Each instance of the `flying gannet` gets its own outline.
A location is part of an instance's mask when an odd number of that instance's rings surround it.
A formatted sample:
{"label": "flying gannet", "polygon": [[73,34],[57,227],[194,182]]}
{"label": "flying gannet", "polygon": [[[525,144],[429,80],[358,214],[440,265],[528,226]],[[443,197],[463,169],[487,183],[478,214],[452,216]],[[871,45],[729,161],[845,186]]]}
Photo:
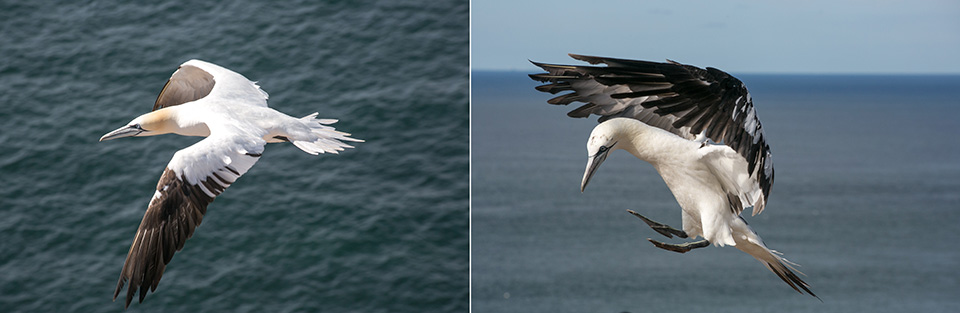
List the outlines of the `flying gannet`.
{"label": "flying gannet", "polygon": [[771,154],[749,93],[741,81],[722,71],[709,67],[704,69],[671,61],[662,63],[577,55],[571,54],[574,59],[607,66],[580,66],[533,63],[549,73],[530,74],[531,79],[549,83],[536,87],[539,91],[553,93],[573,91],[548,100],[549,104],[564,105],[574,102],[587,103],[567,114],[571,117],[587,117],[593,114],[600,116],[599,123],[592,131],[587,144],[588,161],[581,183],[581,192],[611,151],[624,150],[654,166],[682,208],[682,231],[653,221],[631,210],[627,210],[641,219],[659,233],[670,238],[674,235],[683,238],[702,236],[705,240],[681,244],[668,244],[649,239],[657,247],[681,253],[710,245],[731,245],[756,258],[796,291],[816,297],[810,290],[810,286],[795,274],[794,264],[781,257],[780,253],[768,248],[740,215],[744,208],[752,206],[754,215],[764,210],[774,178],[774,172]]}
{"label": "flying gannet", "polygon": [[125,308],[129,306],[134,295],[140,289],[139,302],[143,302],[148,290],[155,291],[166,266],[175,252],[181,250],[202,220],[208,204],[254,165],[262,154],[266,143],[290,142],[309,154],[334,153],[353,147],[342,141],[364,142],[327,125],[335,123],[336,119],[316,119],[317,112],[302,118],[292,117],[268,107],[266,102],[268,95],[254,82],[235,72],[214,64],[198,60],[191,60],[182,64],[172,75],[160,93],[151,112],[137,117],[126,125],[104,135],[100,141],[124,137],[149,136],[171,133],[187,136],[207,137],[192,145],[176,152],[164,170],[136,234],[123,266],[114,297],[115,301],[126,281],[130,282],[127,292]]}

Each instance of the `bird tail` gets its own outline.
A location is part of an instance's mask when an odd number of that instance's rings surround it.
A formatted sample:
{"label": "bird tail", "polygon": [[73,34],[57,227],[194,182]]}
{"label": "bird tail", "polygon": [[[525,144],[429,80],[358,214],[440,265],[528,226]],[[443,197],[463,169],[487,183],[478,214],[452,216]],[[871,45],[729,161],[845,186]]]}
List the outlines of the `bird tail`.
{"label": "bird tail", "polygon": [[794,267],[799,265],[792,262],[783,257],[780,252],[767,248],[759,237],[742,219],[738,219],[742,222],[734,226],[734,232],[738,232],[734,236],[736,243],[735,247],[744,252],[752,256],[765,265],[772,272],[796,291],[802,294],[805,292],[810,295],[819,299],[810,289],[810,285],[801,279],[795,272],[805,275]]}
{"label": "bird tail", "polygon": [[322,153],[330,153],[337,154],[347,148],[355,148],[343,141],[356,142],[364,142],[364,140],[348,137],[352,134],[335,130],[335,128],[329,125],[337,122],[337,119],[316,119],[318,113],[314,113],[299,119],[305,125],[310,129],[309,133],[289,139],[295,146],[308,153],[315,155]]}

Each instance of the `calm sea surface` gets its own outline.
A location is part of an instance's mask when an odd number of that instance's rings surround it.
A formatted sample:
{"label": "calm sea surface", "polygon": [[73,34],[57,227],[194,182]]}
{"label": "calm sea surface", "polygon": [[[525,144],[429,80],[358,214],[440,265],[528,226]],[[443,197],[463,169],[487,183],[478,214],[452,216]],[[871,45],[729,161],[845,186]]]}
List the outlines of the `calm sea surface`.
{"label": "calm sea surface", "polygon": [[101,135],[150,110],[160,89],[179,64],[195,57],[222,65],[257,81],[270,95],[270,106],[296,117],[320,111],[320,117],[341,119],[335,126],[367,141],[338,155],[311,156],[288,144],[269,144],[260,161],[210,206],[200,228],[173,259],[155,293],[149,294],[143,304],[132,303],[130,312],[464,312],[469,307],[468,1],[198,1],[192,2],[24,1],[0,4],[0,194],[0,312],[122,312],[124,303],[111,301],[122,264],[161,172],[174,153],[199,139],[171,135],[97,142]]}
{"label": "calm sea surface", "polygon": [[711,247],[682,254],[663,251],[646,242],[647,238],[679,242],[662,237],[624,210],[637,210],[658,221],[680,227],[680,208],[652,166],[620,151],[610,156],[594,177],[584,194],[578,191],[587,158],[585,142],[597,119],[570,119],[564,114],[575,107],[559,107],[545,104],[550,95],[532,90],[538,84],[519,72],[474,72],[472,86],[472,299],[475,312],[960,312],[960,229],[960,76],[826,76],[738,75],[750,89],[774,155],[777,176],[766,211],[758,216],[746,218],[769,246],[798,264],[821,301],[795,292],[753,258],[732,247]]}

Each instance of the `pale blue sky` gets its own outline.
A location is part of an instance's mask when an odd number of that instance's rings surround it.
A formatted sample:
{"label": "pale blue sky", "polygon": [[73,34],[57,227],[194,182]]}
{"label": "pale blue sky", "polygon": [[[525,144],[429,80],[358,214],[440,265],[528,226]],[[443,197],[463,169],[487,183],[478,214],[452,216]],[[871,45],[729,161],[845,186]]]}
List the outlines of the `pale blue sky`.
{"label": "pale blue sky", "polygon": [[688,64],[717,67],[732,73],[943,73],[960,74],[960,1],[888,0],[742,1],[652,1],[554,0],[543,1],[473,0],[471,10],[472,68],[476,70],[514,70],[527,71],[535,69],[526,59],[556,63],[578,63],[565,55],[571,53],[651,60],[671,59]]}

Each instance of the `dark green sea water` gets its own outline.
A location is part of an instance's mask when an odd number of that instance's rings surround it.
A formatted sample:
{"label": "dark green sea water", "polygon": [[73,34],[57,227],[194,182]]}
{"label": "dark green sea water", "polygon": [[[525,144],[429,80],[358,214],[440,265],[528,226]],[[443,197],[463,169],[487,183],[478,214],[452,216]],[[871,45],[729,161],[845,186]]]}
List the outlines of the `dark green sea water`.
{"label": "dark green sea water", "polygon": [[609,155],[583,194],[578,190],[586,161],[586,140],[597,119],[571,119],[565,114],[576,106],[556,106],[545,104],[550,95],[533,90],[537,84],[521,72],[475,72],[472,77],[472,312],[960,312],[960,230],[960,121],[960,76],[738,75],[749,87],[775,160],[777,177],[764,213],[745,217],[769,247],[781,251],[789,260],[799,263],[807,281],[824,302],[795,292],[751,257],[732,247],[711,247],[680,254],[654,248],[646,238],[679,242],[662,237],[624,210],[631,209],[664,223],[680,227],[680,207],[652,166],[620,151]]}
{"label": "dark green sea water", "polygon": [[270,95],[270,106],[296,117],[319,111],[321,117],[341,119],[335,126],[367,141],[339,155],[311,156],[288,144],[269,144],[260,161],[212,204],[194,236],[173,259],[155,293],[149,294],[143,304],[131,304],[130,312],[466,312],[469,303],[468,12],[468,1],[202,1],[188,2],[38,1],[0,4],[0,188],[0,312],[122,312],[123,302],[110,302],[123,261],[160,174],[174,152],[200,139],[170,135],[96,142],[101,135],[150,110],[157,93],[179,64],[194,57],[222,65],[257,81]]}

